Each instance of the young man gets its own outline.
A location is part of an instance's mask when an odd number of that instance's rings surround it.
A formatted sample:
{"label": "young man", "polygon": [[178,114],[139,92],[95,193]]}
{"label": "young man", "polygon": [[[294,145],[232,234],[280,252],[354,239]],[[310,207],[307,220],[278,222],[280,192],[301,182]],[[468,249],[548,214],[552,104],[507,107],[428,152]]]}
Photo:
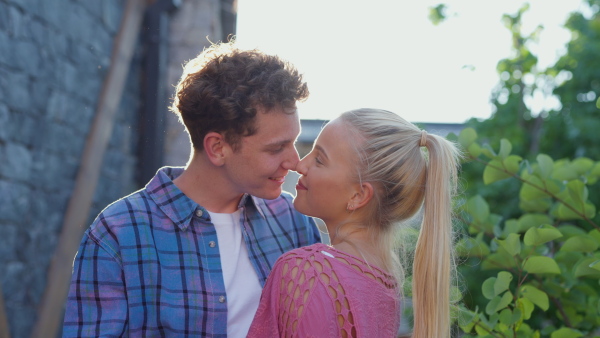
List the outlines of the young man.
{"label": "young man", "polygon": [[276,57],[253,51],[240,51],[231,44],[213,45],[187,64],[177,89],[172,110],[179,115],[189,134],[194,149],[186,168],[162,168],[145,188],[110,205],[97,218],[85,234],[75,259],[63,330],[63,337],[120,336],[214,336],[245,337],[259,302],[261,290],[274,263],[281,254],[291,249],[319,242],[320,236],[313,220],[293,210],[290,194],[282,194],[281,186],[288,171],[293,170],[299,160],[294,143],[301,129],[295,103],[308,97],[307,87],[295,68]]}

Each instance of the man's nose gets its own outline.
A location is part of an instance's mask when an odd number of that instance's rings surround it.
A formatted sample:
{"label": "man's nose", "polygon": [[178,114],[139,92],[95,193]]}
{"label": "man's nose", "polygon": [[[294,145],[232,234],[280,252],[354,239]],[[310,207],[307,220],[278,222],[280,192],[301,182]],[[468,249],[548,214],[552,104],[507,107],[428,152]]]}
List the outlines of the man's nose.
{"label": "man's nose", "polygon": [[285,161],[281,164],[285,169],[290,170],[296,171],[296,168],[300,160],[299,155],[295,147],[293,146],[292,146],[286,157],[287,157]]}
{"label": "man's nose", "polygon": [[306,156],[301,160],[299,160],[294,170],[295,171],[298,173],[302,175],[306,175],[307,171],[306,160],[307,162],[307,156]]}

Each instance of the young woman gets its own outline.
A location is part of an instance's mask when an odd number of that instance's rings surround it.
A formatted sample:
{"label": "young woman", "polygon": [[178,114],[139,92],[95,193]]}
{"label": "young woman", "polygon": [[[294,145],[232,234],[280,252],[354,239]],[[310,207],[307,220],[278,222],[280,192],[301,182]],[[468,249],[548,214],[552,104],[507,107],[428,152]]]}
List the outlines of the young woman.
{"label": "young woman", "polygon": [[459,154],[455,146],[444,138],[429,134],[391,112],[371,109],[361,109],[347,112],[326,125],[315,142],[314,148],[296,167],[300,174],[294,206],[300,212],[324,220],[332,245],[317,244],[293,250],[284,255],[276,262],[263,291],[259,307],[248,337],[397,337],[400,320],[400,293],[404,273],[397,258],[395,233],[401,223],[408,220],[423,207],[423,217],[413,261],[412,305],[414,309],[413,338],[441,338],[450,336],[450,280],[454,268],[452,243],[451,200],[455,190]]}

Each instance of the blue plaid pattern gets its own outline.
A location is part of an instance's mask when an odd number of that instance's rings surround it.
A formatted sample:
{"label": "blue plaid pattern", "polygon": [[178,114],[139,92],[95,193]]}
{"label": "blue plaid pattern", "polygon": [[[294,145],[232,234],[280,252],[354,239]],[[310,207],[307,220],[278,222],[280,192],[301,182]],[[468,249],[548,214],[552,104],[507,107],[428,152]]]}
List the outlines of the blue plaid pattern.
{"label": "blue plaid pattern", "polygon": [[[222,273],[217,236],[208,212],[186,196],[173,184],[172,179],[180,175],[183,168],[161,168],[145,188],[115,202],[102,211],[84,235],[74,262],[72,279],[67,302],[62,337],[181,336],[226,337],[227,313],[227,299]],[[239,205],[243,213],[242,231],[252,263],[263,286],[275,262],[283,253],[295,248],[320,242],[320,235],[313,220],[296,212],[292,207],[290,194],[283,194],[275,200],[265,200],[245,195]]]}

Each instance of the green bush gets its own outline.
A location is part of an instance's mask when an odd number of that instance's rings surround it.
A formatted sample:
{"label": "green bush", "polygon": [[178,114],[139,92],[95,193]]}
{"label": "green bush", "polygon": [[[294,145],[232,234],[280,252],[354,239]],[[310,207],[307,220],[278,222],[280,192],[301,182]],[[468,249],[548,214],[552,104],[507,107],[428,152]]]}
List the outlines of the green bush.
{"label": "green bush", "polygon": [[[511,153],[513,145],[507,140],[502,138],[498,151],[479,143],[474,128],[465,128],[457,138],[470,161],[477,162],[484,166],[482,181],[501,194],[509,179],[519,183],[518,196],[512,196],[518,203],[518,210],[501,210],[501,214],[517,215],[507,219],[494,212],[494,205],[489,205],[481,195],[470,196],[459,208],[468,235],[459,241],[456,253],[469,263],[470,275],[489,276],[477,290],[481,294],[471,295],[475,301],[458,307],[458,324],[463,332],[481,337],[543,337],[560,338],[600,336],[600,228],[594,219],[598,210],[590,200],[590,194],[598,195],[597,181],[600,177],[600,163],[588,158],[564,159],[556,160],[545,154],[534,154],[535,161],[530,161]],[[472,264],[475,258],[479,264]]]}

